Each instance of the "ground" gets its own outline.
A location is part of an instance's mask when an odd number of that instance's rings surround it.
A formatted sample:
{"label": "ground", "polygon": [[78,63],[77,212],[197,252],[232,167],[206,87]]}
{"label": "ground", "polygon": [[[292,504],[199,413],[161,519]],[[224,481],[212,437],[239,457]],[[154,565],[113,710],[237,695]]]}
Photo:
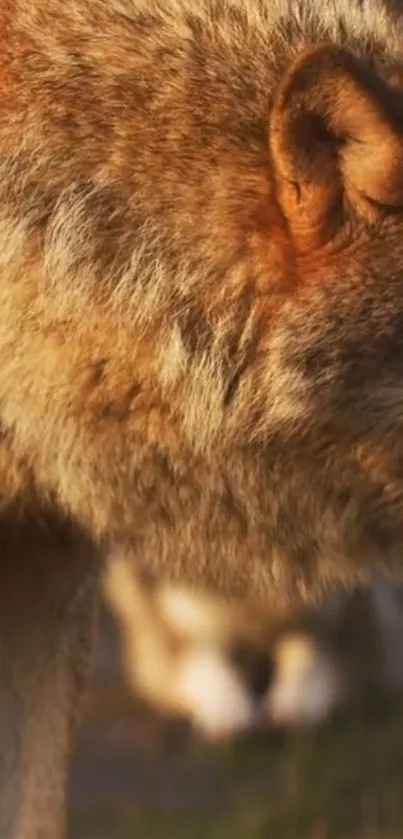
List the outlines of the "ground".
{"label": "ground", "polygon": [[86,719],[82,728],[73,771],[70,798],[70,839],[255,839],[403,839],[403,700],[350,709],[319,733],[281,736],[268,733],[225,746],[209,747],[199,742],[180,726],[169,724],[133,700],[126,691],[114,662],[113,641],[109,628],[101,637],[93,688],[88,704]]}

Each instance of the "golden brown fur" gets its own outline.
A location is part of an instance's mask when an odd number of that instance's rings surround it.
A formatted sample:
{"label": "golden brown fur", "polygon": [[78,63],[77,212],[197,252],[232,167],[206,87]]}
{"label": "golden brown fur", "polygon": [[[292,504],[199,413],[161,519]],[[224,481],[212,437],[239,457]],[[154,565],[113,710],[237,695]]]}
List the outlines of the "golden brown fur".
{"label": "golden brown fur", "polygon": [[[35,527],[32,554],[42,525],[72,528],[84,552],[87,541],[101,551],[123,544],[150,572],[192,584],[201,583],[237,597],[268,598],[274,586],[281,600],[318,597],[330,580],[358,580],[382,565],[394,569],[403,554],[403,297],[403,173],[402,26],[399,16],[391,17],[381,1],[240,0],[3,0],[0,7],[0,500],[4,530]],[[26,827],[28,817],[2,804],[8,789],[0,794],[1,839],[46,836],[37,806],[37,826]],[[1,569],[29,580],[31,544],[27,534],[23,549],[2,551]],[[34,763],[37,739],[24,706],[23,745],[8,748],[8,760]],[[47,625],[49,601],[45,598],[42,612],[32,615],[12,655],[22,671],[31,622]],[[69,580],[74,563],[69,555],[50,565],[45,590]],[[49,835],[56,839],[57,803],[50,821]],[[17,768],[8,784],[26,783]],[[57,801],[62,801],[62,772]]]}
{"label": "golden brown fur", "polygon": [[[396,270],[401,254],[401,100],[382,80],[396,71],[400,35],[385,15],[375,22],[376,3],[323,16],[309,3],[271,5],[269,18],[266,3],[212,2],[140,5],[130,0],[113,7],[104,0],[38,5],[20,1],[3,3],[0,124],[2,236],[0,419],[8,451],[25,467],[36,487],[97,540],[132,542],[147,563],[176,577],[199,578],[237,593],[264,594],[273,584],[305,595],[332,577],[360,574],[383,557],[391,564],[401,547],[400,476],[400,277]],[[329,52],[297,61],[276,98],[277,85],[301,51],[327,41],[346,46],[352,53]],[[299,206],[290,189],[290,178],[298,184]],[[302,114],[300,126],[292,122],[293,108]]]}

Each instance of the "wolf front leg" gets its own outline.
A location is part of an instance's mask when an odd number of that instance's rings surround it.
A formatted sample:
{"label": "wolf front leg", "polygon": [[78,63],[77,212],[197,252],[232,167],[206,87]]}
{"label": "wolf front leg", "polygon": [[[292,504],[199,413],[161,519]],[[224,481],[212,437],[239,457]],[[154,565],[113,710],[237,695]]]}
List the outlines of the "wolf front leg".
{"label": "wolf front leg", "polygon": [[66,781],[70,755],[80,703],[87,682],[94,633],[99,570],[100,565],[90,547],[64,527],[53,523],[29,524],[2,522],[0,528],[0,839],[60,839],[65,835]]}

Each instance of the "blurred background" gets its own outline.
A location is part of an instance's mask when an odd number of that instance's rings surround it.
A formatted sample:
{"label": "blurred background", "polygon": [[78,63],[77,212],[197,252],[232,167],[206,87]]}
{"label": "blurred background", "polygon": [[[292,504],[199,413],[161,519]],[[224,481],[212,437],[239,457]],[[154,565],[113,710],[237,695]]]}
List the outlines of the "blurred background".
{"label": "blurred background", "polygon": [[134,699],[126,686],[119,660],[119,645],[115,624],[106,610],[102,617],[91,692],[87,702],[85,719],[81,728],[71,779],[69,839],[225,839],[332,839],[403,839],[403,700],[396,699],[359,703],[338,713],[322,728],[313,732],[287,733],[262,732],[225,744],[212,746],[202,742],[183,724],[166,719]]}

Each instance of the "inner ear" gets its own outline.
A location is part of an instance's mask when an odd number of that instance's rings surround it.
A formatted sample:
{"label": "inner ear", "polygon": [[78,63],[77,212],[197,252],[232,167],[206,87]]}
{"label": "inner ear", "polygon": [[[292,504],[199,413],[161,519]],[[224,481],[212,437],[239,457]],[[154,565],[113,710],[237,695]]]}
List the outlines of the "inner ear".
{"label": "inner ear", "polygon": [[293,235],[300,247],[320,246],[330,239],[343,223],[346,196],[358,214],[371,218],[384,211],[400,211],[403,206],[403,135],[395,93],[372,71],[347,51],[327,45],[305,54],[291,67],[280,87],[271,113],[269,138],[279,199]]}

